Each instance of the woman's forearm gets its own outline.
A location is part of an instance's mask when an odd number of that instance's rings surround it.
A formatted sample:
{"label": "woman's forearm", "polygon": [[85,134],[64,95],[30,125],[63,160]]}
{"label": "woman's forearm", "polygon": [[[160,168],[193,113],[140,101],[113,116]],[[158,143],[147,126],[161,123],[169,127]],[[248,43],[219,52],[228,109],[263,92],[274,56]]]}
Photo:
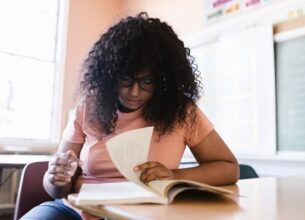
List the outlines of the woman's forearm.
{"label": "woman's forearm", "polygon": [[173,170],[174,178],[177,179],[186,179],[200,182],[212,185],[224,185],[233,184],[237,182],[239,178],[239,166],[237,162],[216,161],[212,161],[210,162],[206,162],[195,167],[187,168],[185,168]]}

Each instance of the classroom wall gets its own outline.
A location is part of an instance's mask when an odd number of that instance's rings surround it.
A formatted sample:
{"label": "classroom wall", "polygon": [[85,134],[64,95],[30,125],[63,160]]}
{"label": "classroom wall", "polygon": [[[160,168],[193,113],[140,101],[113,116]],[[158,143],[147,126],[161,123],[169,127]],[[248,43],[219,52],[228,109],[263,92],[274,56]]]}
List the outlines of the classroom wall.
{"label": "classroom wall", "polygon": [[113,0],[70,0],[68,10],[67,35],[64,72],[63,93],[61,108],[60,123],[60,134],[66,124],[69,110],[75,106],[75,92],[79,83],[81,66],[88,52],[93,44],[104,31],[121,17],[128,15],[134,15],[142,11],[147,11],[151,17],[158,17],[168,22],[180,36],[199,31],[203,28],[203,5],[202,0],[191,0],[187,1],[183,0]]}
{"label": "classroom wall", "polygon": [[203,11],[204,5],[202,0],[147,0],[130,0],[126,1],[122,1],[122,14],[130,14],[134,15],[142,11],[148,12],[149,16],[153,17],[157,17],[167,22],[172,25],[174,29],[178,34],[180,36],[188,34],[202,30],[204,25],[203,22],[204,22]]}
{"label": "classroom wall", "polygon": [[[64,80],[63,87],[60,126],[60,134],[66,124],[69,110],[75,106],[75,102],[73,98],[80,78],[80,67],[88,51],[94,42],[107,28],[121,17],[127,15],[134,15],[142,11],[147,11],[151,17],[158,17],[168,22],[181,37],[202,32],[204,36],[209,28],[209,33],[224,27],[230,27],[237,20],[243,20],[237,17],[221,25],[212,25],[214,28],[205,26],[203,17],[204,5],[202,0],[118,0],[67,0],[69,3],[67,28],[66,31],[67,39],[66,43],[65,60],[63,75]],[[240,161],[253,165],[258,171],[264,175],[270,175],[275,173],[275,167],[282,173],[282,167],[288,165],[279,159],[279,164],[275,164],[270,160],[263,160],[255,161],[246,159]],[[297,162],[296,165],[287,164],[292,167],[288,173],[292,170],[296,173],[296,167],[303,169],[304,165],[300,166]],[[283,0],[280,1],[288,3],[293,1]],[[292,2],[301,2],[301,0],[295,0]]]}
{"label": "classroom wall", "polygon": [[60,130],[64,128],[66,124],[69,110],[72,109],[75,104],[75,92],[79,84],[81,67],[86,55],[94,43],[100,35],[103,32],[112,24],[121,8],[121,0],[110,0],[112,1],[104,0],[70,0],[69,3],[67,28],[66,31],[67,38],[66,45],[64,72],[63,93],[61,109]]}

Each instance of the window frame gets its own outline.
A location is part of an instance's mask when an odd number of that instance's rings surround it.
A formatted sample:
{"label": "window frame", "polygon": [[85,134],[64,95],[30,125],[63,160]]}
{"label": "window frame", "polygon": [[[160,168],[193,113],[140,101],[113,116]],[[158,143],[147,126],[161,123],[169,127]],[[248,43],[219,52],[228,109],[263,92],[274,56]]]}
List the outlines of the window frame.
{"label": "window frame", "polygon": [[53,87],[51,117],[51,125],[49,133],[49,139],[20,138],[8,137],[0,137],[0,152],[9,153],[24,153],[29,154],[52,153],[57,149],[60,139],[62,119],[63,112],[62,105],[63,101],[64,83],[65,56],[66,50],[67,30],[68,24],[69,6],[70,1],[68,0],[60,1],[62,0],[58,0],[57,8],[58,7],[57,13],[56,30],[56,38],[53,62],[54,64]]}

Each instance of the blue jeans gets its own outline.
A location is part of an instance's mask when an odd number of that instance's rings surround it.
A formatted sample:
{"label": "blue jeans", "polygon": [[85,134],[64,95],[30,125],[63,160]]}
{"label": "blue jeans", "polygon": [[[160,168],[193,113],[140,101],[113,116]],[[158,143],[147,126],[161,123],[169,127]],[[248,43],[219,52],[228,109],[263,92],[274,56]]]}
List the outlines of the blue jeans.
{"label": "blue jeans", "polygon": [[62,200],[53,200],[55,201],[51,201],[45,202],[35,207],[25,214],[25,215],[21,217],[21,220],[82,220],[82,218],[76,211],[65,205],[64,205]]}

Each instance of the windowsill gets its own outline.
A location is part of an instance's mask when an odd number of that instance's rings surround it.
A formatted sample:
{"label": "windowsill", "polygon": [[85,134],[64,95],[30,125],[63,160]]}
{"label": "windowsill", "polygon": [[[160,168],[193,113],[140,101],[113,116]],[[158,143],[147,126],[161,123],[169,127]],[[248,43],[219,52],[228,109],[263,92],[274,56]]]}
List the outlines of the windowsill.
{"label": "windowsill", "polygon": [[13,145],[0,145],[0,154],[22,154],[41,155],[49,155],[55,153],[58,147],[58,145],[52,144],[45,144],[47,145],[31,146]]}

